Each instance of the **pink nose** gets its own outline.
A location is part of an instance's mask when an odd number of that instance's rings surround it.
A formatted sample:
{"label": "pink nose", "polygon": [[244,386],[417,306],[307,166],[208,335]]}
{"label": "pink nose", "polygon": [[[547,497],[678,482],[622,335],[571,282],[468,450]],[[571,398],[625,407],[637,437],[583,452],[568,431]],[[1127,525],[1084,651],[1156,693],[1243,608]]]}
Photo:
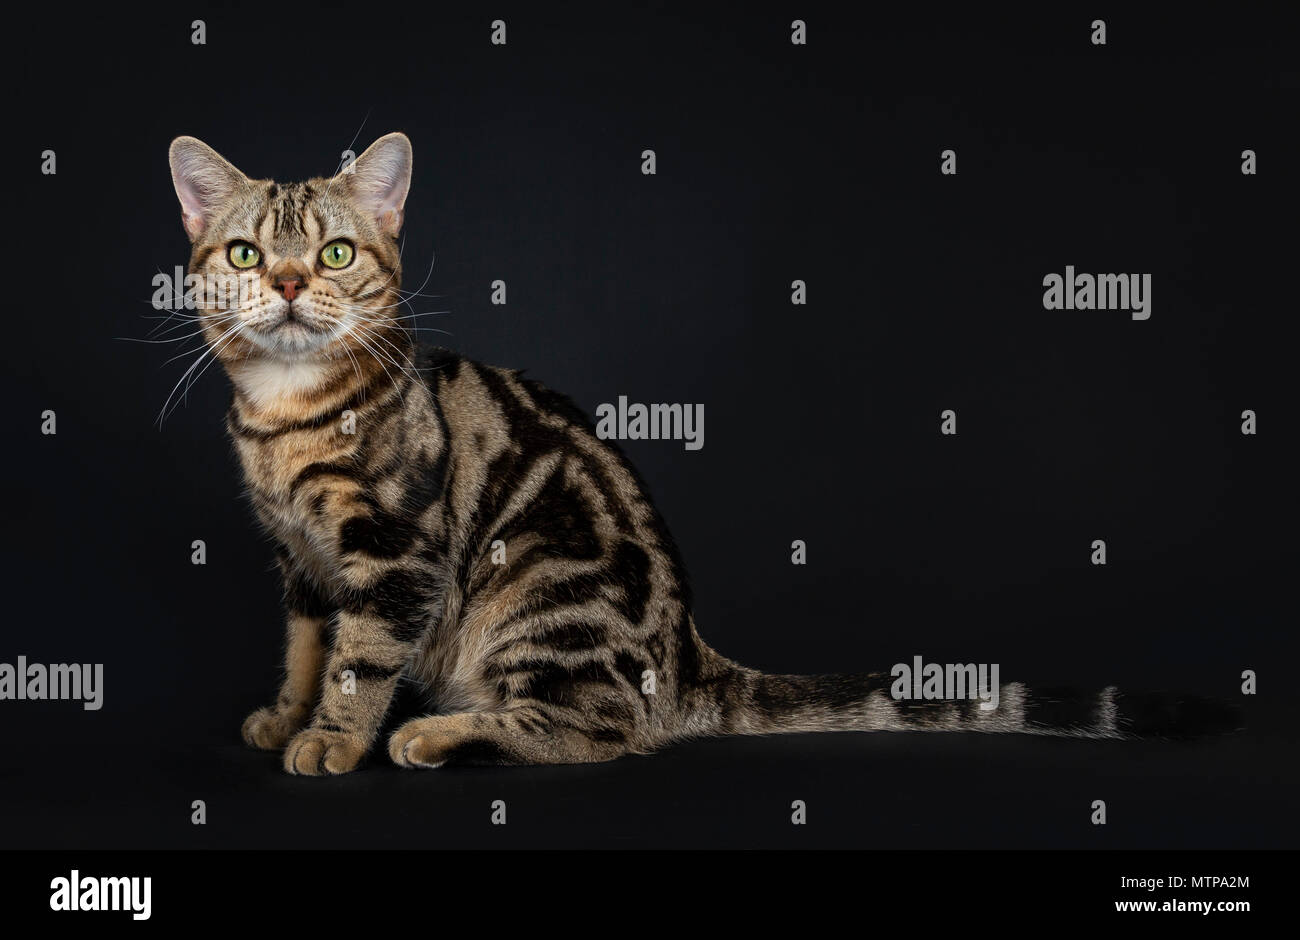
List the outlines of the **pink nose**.
{"label": "pink nose", "polygon": [[286,275],[278,278],[274,281],[273,285],[276,290],[281,292],[287,300],[293,301],[297,293],[301,290],[304,285],[304,281],[300,276],[294,275]]}

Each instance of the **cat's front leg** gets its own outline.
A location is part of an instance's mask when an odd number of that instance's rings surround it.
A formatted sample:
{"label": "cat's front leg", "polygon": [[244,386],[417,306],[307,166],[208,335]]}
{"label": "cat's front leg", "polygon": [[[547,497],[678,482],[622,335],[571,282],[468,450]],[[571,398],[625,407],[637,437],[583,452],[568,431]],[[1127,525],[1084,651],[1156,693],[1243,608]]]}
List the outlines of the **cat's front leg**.
{"label": "cat's front leg", "polygon": [[323,635],[327,620],[323,617],[291,612],[288,616],[286,631],[285,676],[274,704],[258,709],[248,716],[242,727],[242,737],[247,744],[258,749],[271,750],[283,748],[293,734],[307,723],[317,698],[324,661]]}
{"label": "cat's front leg", "polygon": [[286,613],[285,673],[274,705],[258,709],[248,716],[242,727],[243,740],[252,747],[268,750],[283,748],[290,738],[308,722],[318,696],[325,658],[324,635],[328,617],[333,611],[333,607],[300,568],[294,564],[287,549],[280,545],[277,555],[284,586]]}
{"label": "cat's front leg", "polygon": [[350,595],[349,606],[339,613],[317,709],[310,725],[295,736],[285,750],[284,767],[289,773],[307,775],[338,774],[353,770],[372,745],[392,699],[397,683],[415,651],[415,641],[426,621],[427,599],[413,587],[414,579],[397,570],[377,579],[375,584]]}

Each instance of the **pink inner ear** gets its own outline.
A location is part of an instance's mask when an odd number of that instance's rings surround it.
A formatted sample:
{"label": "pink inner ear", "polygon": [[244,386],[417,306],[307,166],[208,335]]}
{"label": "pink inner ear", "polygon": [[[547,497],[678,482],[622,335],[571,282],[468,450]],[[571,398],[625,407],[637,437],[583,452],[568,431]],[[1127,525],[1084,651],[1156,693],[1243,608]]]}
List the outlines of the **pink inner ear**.
{"label": "pink inner ear", "polygon": [[409,148],[392,141],[381,141],[377,148],[367,151],[353,166],[349,181],[355,202],[373,217],[386,234],[396,236],[402,225],[402,212],[409,188],[411,168]]}
{"label": "pink inner ear", "polygon": [[173,169],[173,180],[176,192],[181,205],[183,226],[192,239],[197,238],[205,227],[203,214],[205,209],[198,190],[195,186],[189,166],[183,165]]}
{"label": "pink inner ear", "polygon": [[402,225],[402,212],[396,209],[390,209],[383,212],[376,217],[381,230],[390,235],[396,236],[400,230]]}
{"label": "pink inner ear", "polygon": [[383,224],[393,217],[400,222],[401,210],[405,200],[406,188],[405,180],[400,178],[395,179],[390,176],[387,167],[380,167],[376,173],[363,175],[358,172],[354,188],[356,201],[378,221]]}
{"label": "pink inner ear", "polygon": [[183,206],[182,211],[182,217],[183,225],[188,235],[193,239],[197,239],[202,233],[205,227],[203,216],[187,211]]}
{"label": "pink inner ear", "polygon": [[183,224],[188,234],[196,239],[206,227],[210,217],[233,187],[228,184],[223,188],[213,176],[213,169],[200,166],[181,166],[181,171],[184,175],[177,178],[176,183],[177,194],[181,203]]}
{"label": "pink inner ear", "polygon": [[242,174],[223,160],[218,154],[195,140],[172,151],[172,172],[175,189],[181,205],[183,225],[191,240],[196,240],[208,226],[214,213],[231,197],[243,179]]}

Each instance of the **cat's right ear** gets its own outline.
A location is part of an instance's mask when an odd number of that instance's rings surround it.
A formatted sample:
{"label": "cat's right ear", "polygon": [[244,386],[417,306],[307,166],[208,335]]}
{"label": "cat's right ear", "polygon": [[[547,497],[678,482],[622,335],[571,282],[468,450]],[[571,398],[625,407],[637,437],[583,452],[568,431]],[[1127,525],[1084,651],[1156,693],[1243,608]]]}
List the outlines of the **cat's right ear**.
{"label": "cat's right ear", "polygon": [[169,148],[169,159],[174,186],[181,205],[183,224],[191,242],[197,241],[220,207],[226,203],[236,191],[248,182],[247,177],[210,147],[194,137],[182,136],[174,139]]}

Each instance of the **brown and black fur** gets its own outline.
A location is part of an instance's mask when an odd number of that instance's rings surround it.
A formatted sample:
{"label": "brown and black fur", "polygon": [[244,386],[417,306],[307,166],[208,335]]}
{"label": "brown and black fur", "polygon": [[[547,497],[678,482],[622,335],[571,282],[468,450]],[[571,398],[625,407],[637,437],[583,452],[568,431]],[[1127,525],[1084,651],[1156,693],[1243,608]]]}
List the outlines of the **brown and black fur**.
{"label": "brown and black fur", "polygon": [[[359,158],[351,173],[289,185],[248,179],[197,140],[180,137],[172,146],[173,175],[193,245],[191,273],[228,272],[227,246],[235,239],[259,248],[262,295],[242,308],[226,304],[199,316],[207,341],[233,382],[234,400],[226,419],[258,518],[276,543],[288,611],[286,674],[276,702],[249,715],[242,735],[255,748],[284,748],[284,769],[299,774],[347,773],[372,749],[401,677],[413,677],[428,690],[438,712],[400,725],[388,740],[388,755],[402,767],[432,767],[460,763],[526,764],[600,762],[699,735],[835,730],[972,729],[1117,737],[1125,733],[1125,701],[1111,690],[1085,697],[1032,695],[1020,685],[1004,686],[1001,709],[984,713],[971,702],[897,702],[890,697],[888,676],[771,676],[740,667],[711,650],[695,631],[690,588],[679,553],[635,470],[569,400],[512,370],[484,366],[443,350],[418,353],[401,316],[399,232],[410,167],[410,145],[402,135],[387,135]],[[347,271],[332,271],[315,260],[323,245],[340,237],[354,244],[357,256]],[[1177,726],[1180,715],[1144,701],[1160,728]],[[280,285],[301,282],[292,304]]]}

